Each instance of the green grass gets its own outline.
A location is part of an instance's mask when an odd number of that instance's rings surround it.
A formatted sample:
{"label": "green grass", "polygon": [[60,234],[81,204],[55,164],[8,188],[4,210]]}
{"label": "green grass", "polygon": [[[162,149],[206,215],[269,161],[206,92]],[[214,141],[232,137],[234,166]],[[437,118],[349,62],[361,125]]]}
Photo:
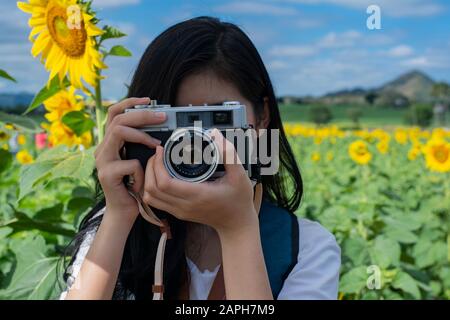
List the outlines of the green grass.
{"label": "green grass", "polygon": [[[401,110],[389,108],[378,108],[367,106],[361,106],[362,114],[360,120],[360,124],[366,126],[378,126],[401,125],[405,125],[404,116],[407,110]],[[311,105],[287,104],[281,104],[280,108],[282,120],[285,122],[310,122],[309,111]],[[348,117],[347,110],[354,106],[347,106],[337,105],[330,107],[333,117],[331,123],[343,125],[352,125],[352,120]]]}

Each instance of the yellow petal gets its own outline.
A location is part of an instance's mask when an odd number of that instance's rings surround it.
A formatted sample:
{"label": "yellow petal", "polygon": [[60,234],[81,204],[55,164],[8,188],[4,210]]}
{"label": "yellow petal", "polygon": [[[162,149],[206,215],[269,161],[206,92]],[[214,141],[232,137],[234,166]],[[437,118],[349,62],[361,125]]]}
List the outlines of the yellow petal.
{"label": "yellow petal", "polygon": [[22,2],[17,2],[17,7],[21,10],[27,13],[28,13],[32,14],[35,7],[32,5],[28,3]]}
{"label": "yellow petal", "polygon": [[45,17],[40,17],[42,16],[36,17],[34,17],[34,16],[29,19],[28,23],[30,27],[34,27],[44,25],[46,24],[46,20]]}
{"label": "yellow petal", "polygon": [[50,37],[45,33],[41,33],[36,39],[31,50],[31,54],[35,57],[39,55],[45,48],[48,44],[50,40]]}

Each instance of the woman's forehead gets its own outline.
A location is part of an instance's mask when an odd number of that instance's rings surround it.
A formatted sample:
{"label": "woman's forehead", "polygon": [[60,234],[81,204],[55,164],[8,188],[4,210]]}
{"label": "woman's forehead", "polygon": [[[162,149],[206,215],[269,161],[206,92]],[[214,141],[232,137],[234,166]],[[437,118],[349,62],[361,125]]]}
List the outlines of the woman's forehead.
{"label": "woman's forehead", "polygon": [[196,105],[201,105],[205,104],[212,105],[222,104],[225,101],[239,101],[245,104],[246,100],[240,93],[235,85],[216,76],[210,72],[203,72],[205,73],[194,74],[187,77],[183,80],[179,87],[175,104],[179,106],[191,104]]}

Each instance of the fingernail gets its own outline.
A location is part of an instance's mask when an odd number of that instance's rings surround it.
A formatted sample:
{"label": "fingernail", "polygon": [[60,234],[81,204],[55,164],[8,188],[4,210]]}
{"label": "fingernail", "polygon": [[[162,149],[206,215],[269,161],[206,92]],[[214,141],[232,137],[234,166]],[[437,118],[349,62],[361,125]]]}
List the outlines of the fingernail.
{"label": "fingernail", "polygon": [[151,137],[152,142],[155,144],[160,145],[161,144],[161,140],[157,139],[158,138]]}
{"label": "fingernail", "polygon": [[154,116],[161,119],[165,119],[166,115],[166,113],[164,112],[156,112],[155,111]]}

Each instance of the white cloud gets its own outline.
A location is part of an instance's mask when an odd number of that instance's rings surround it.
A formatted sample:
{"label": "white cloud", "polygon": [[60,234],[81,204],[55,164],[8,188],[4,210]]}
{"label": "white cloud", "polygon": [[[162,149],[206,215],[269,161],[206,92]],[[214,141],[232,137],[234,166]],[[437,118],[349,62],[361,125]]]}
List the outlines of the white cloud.
{"label": "white cloud", "polygon": [[282,70],[288,68],[289,64],[284,61],[280,60],[274,60],[272,61],[271,61],[267,64],[267,68],[271,71]]}
{"label": "white cloud", "polygon": [[314,55],[317,51],[313,46],[296,45],[283,45],[281,46],[274,46],[269,52],[270,55],[275,56],[281,57],[282,56],[293,56],[302,57]]}
{"label": "white cloud", "polygon": [[413,54],[414,50],[409,46],[405,45],[399,45],[390,49],[387,53],[389,56],[396,57],[404,57]]}
{"label": "white cloud", "polygon": [[296,9],[284,6],[281,6],[264,3],[258,2],[233,2],[227,4],[221,5],[214,8],[213,9],[214,12],[231,14],[245,14],[260,15],[283,16],[290,16],[295,15],[298,13]]}
{"label": "white cloud", "polygon": [[357,44],[361,44],[366,42],[370,42],[369,40],[364,38],[362,34],[354,30],[349,30],[341,33],[331,32],[325,35],[316,41],[310,44],[286,45],[274,45],[269,51],[269,55],[280,57],[305,57],[314,55],[326,49],[337,49],[353,47]]}
{"label": "white cloud", "polygon": [[358,31],[350,30],[342,33],[331,32],[325,35],[317,44],[319,47],[326,48],[330,48],[345,47],[352,46],[363,36]]}
{"label": "white cloud", "polygon": [[[391,16],[401,17],[404,16],[431,16],[442,13],[446,10],[442,5],[431,0],[375,0],[377,1],[371,0],[281,0],[285,2],[307,4],[330,4],[343,6],[356,9],[365,10],[370,5],[375,4],[381,7],[381,14],[385,13]],[[280,2],[279,0],[275,1]]]}
{"label": "white cloud", "polygon": [[131,5],[135,5],[140,4],[141,1],[139,0],[97,0],[93,1],[93,6],[96,7],[104,8],[111,7],[115,7]]}
{"label": "white cloud", "polygon": [[415,68],[416,67],[427,67],[431,66],[431,64],[427,57],[423,56],[421,56],[413,58],[403,61],[401,64],[404,66]]}

